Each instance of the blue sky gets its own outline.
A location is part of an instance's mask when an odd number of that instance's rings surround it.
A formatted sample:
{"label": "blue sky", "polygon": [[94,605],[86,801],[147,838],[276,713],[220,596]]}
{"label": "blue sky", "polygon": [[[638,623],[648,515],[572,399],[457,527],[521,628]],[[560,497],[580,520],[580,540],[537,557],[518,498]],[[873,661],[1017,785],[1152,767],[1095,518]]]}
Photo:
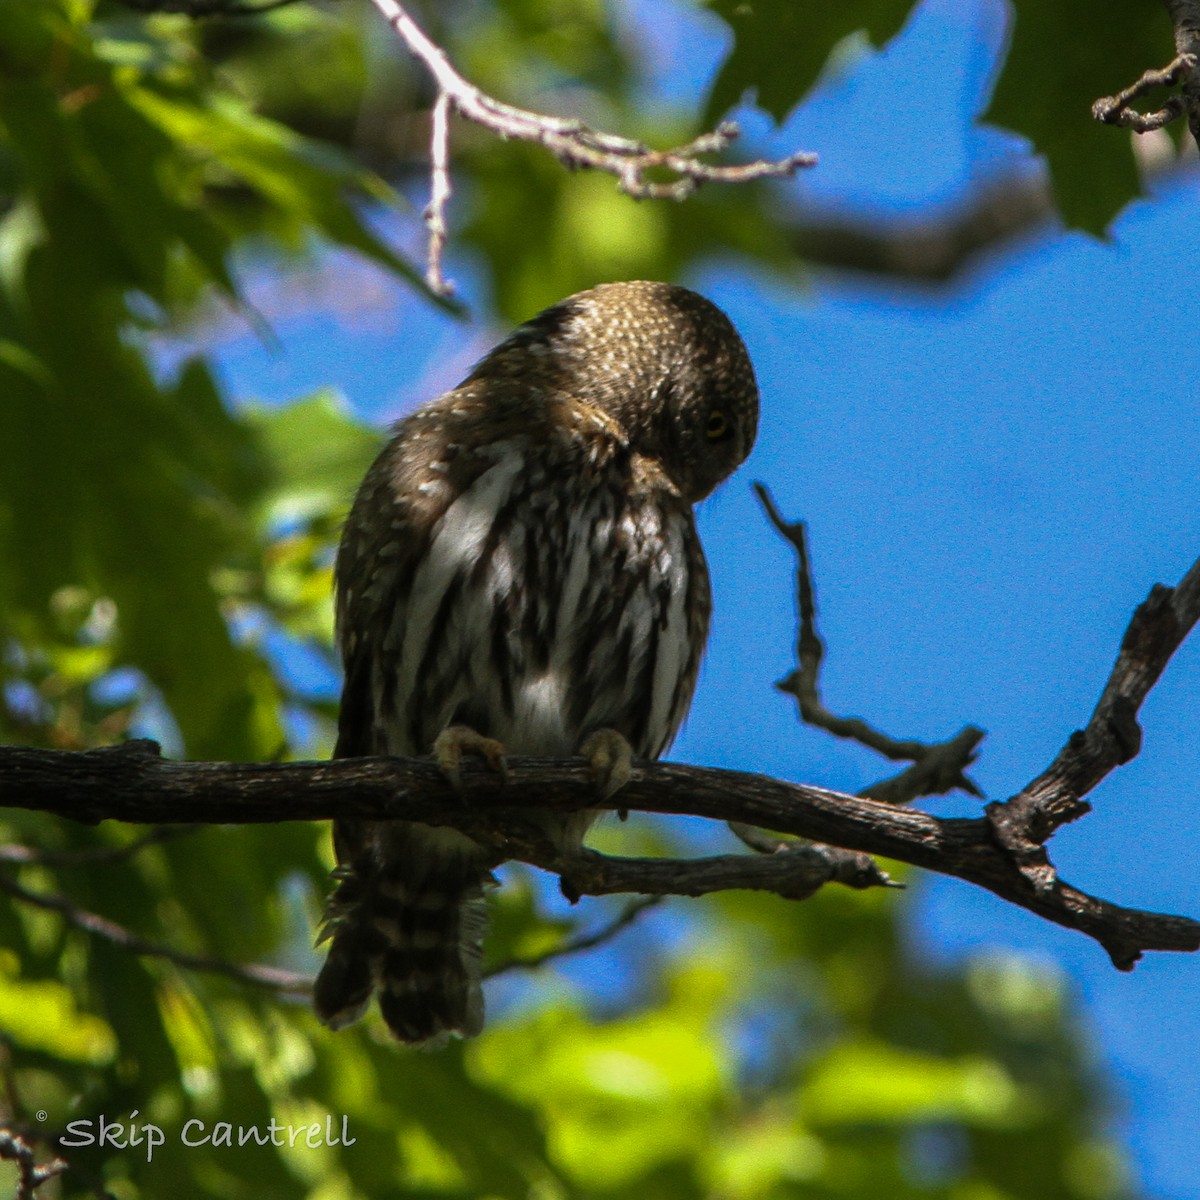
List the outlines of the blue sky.
{"label": "blue sky", "polygon": [[[854,790],[884,773],[873,755],[798,726],[791,705],[769,685],[789,668],[794,634],[791,551],[768,529],[748,489],[752,478],[768,483],[786,515],[809,521],[827,661],[823,687],[831,708],[864,715],[895,735],[942,739],[969,722],[989,731],[975,776],[991,797],[1007,796],[1037,774],[1092,711],[1129,617],[1154,582],[1175,583],[1200,551],[1200,411],[1191,374],[1200,261],[1195,170],[1124,213],[1106,244],[1052,228],[992,254],[949,294],[823,274],[802,295],[717,265],[688,280],[727,309],[750,346],[763,390],[763,424],[752,460],[700,513],[717,595],[713,637],[693,714],[671,756]],[[953,199],[981,175],[1025,153],[1017,139],[975,127],[1005,23],[999,1],[929,0],[893,45],[825,84],[778,134],[750,113],[743,123],[765,147],[817,149],[823,161],[795,187],[806,202],[887,216]],[[1022,951],[1066,974],[1123,1103],[1121,1119],[1146,1194],[1176,1200],[1200,1196],[1200,957],[1153,955],[1129,975],[1117,973],[1097,946],[955,881],[936,878],[896,901],[913,909],[912,940],[921,953],[948,961],[981,949]],[[248,333],[231,334],[218,349],[230,395],[280,401],[333,382],[363,416],[384,421],[457,381],[498,330],[433,319],[391,281],[363,276],[348,310],[344,273],[332,318],[310,287],[289,299],[286,283],[262,284],[281,348],[265,348]],[[1070,882],[1123,904],[1200,916],[1200,811],[1195,782],[1200,776],[1200,636],[1178,653],[1143,709],[1144,751],[1092,793],[1095,812],[1053,839],[1052,856]],[[645,29],[665,100],[701,92],[724,45],[720,25],[681,6],[674,20]],[[930,804],[935,813],[975,814],[976,803],[952,796]],[[476,291],[469,262],[450,264],[468,298]],[[633,4],[627,14],[633,23],[662,8]],[[395,365],[402,330],[406,362]]]}

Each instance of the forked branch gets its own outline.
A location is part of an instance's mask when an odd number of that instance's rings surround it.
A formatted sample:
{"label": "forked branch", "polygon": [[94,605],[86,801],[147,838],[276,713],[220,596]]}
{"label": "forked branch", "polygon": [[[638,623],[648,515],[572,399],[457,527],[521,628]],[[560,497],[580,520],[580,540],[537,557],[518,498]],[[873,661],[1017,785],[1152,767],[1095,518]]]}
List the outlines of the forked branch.
{"label": "forked branch", "polygon": [[[988,819],[942,819],[908,808],[751,774],[665,763],[638,763],[630,783],[612,800],[600,801],[584,761],[512,758],[508,764],[520,786],[518,807],[486,766],[466,762],[461,793],[455,792],[431,760],[381,757],[306,763],[257,764],[172,762],[159,758],[155,744],[138,740],[118,747],[80,753],[11,747],[0,753],[0,799],[5,805],[49,812],[87,822],[114,819],[137,823],[263,823],[343,817],[411,820],[459,829],[508,857],[561,874],[578,893],[700,894],[722,888],[756,887],[799,899],[829,880],[857,887],[887,885],[887,877],[861,856],[878,854],[967,880],[1058,924],[1087,933],[1103,945],[1116,965],[1127,970],[1148,949],[1191,951],[1200,948],[1200,923],[1190,919],[1125,909],[1087,895],[1056,878],[1044,889],[1035,888],[996,837]],[[695,816],[774,830],[826,844],[762,856],[726,856],[709,860],[613,859],[594,854],[565,859],[528,815],[530,809],[617,808]],[[859,852],[858,856],[828,851],[828,845]]]}
{"label": "forked branch", "polygon": [[[1200,0],[1164,0],[1173,25],[1176,56],[1165,68],[1147,70],[1133,84],[1114,95],[1100,98],[1093,104],[1092,113],[1095,120],[1144,133],[1159,129],[1181,116],[1186,116],[1193,139],[1200,145]],[[1177,88],[1156,111],[1142,112],[1133,104],[1154,89]]]}
{"label": "forked branch", "polygon": [[[451,111],[503,138],[541,144],[568,168],[589,167],[615,176],[622,191],[635,198],[684,199],[705,182],[740,183],[763,178],[792,176],[799,167],[815,165],[816,155],[800,151],[775,161],[761,160],[735,165],[710,163],[706,157],[724,152],[740,134],[735,123],[727,122],[684,145],[658,151],[639,141],[596,130],[579,120],[535,112],[499,101],[465,79],[452,65],[443,48],[429,38],[398,0],[372,0],[412,55],[427,69],[437,89],[431,128],[431,198],[424,217],[429,231],[427,281],[433,291],[446,294],[452,289],[443,276],[441,261],[446,232],[445,209],[452,193],[449,165],[449,116]],[[652,177],[655,172],[668,176],[664,179]]]}
{"label": "forked branch", "polygon": [[914,740],[897,740],[880,731],[861,718],[835,715],[824,705],[820,692],[820,672],[826,649],[815,624],[817,611],[805,522],[785,520],[766,486],[756,482],[753,488],[771,524],[792,547],[796,556],[797,636],[796,667],[775,686],[795,698],[802,721],[837,736],[857,742],[887,758],[913,764],[899,774],[866,788],[861,795],[889,803],[906,803],[922,796],[941,794],[957,789],[982,797],[978,786],[964,773],[967,766],[974,760],[976,749],[985,732],[969,725],[944,743],[929,744]]}

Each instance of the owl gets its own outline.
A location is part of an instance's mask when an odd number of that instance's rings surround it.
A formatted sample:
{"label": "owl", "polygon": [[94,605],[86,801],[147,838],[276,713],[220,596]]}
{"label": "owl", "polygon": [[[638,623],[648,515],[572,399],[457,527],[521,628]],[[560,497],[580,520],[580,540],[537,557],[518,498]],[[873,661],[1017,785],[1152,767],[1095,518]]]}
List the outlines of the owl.
{"label": "owl", "polygon": [[[452,778],[461,753],[481,753],[502,769],[504,754],[587,757],[603,791],[620,785],[632,756],[654,760],[669,746],[690,705],[711,616],[710,584],[692,509],[746,458],[757,432],[758,390],[748,353],[728,318],[708,300],[681,286],[642,281],[606,284],[569,297],[522,325],[478,364],[462,383],[401,421],[356,493],[336,558],[337,637],[345,672],[335,756],[435,754]],[[335,820],[337,868],[322,938],[331,944],[313,993],[318,1017],[334,1029],[358,1019],[375,995],[390,1032],[405,1043],[430,1044],[478,1033],[484,1023],[480,965],[494,852],[458,831],[407,821]],[[565,855],[578,854],[592,814],[535,814]],[[519,777],[507,785],[519,806]]]}

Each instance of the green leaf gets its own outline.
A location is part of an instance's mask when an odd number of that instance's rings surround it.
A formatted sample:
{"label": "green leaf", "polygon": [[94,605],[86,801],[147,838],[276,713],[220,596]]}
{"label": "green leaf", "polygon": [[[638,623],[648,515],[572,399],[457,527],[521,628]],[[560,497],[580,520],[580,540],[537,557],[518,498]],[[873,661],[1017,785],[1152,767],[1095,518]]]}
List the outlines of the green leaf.
{"label": "green leaf", "polygon": [[1090,114],[1093,101],[1129,86],[1148,68],[1164,66],[1174,55],[1170,24],[1163,6],[1150,0],[1132,0],[1099,16],[1094,6],[1085,0],[1015,0],[1010,49],[985,118],[1026,136],[1047,160],[1057,206],[1067,224],[1101,235],[1121,209],[1142,192],[1129,132],[1097,123]]}
{"label": "green leaf", "polygon": [[900,29],[913,5],[912,0],[861,0],[853,4],[803,3],[796,0],[709,0],[708,7],[722,17],[733,31],[734,45],[714,82],[702,121],[710,125],[743,102],[748,92],[754,92],[756,104],[781,123],[816,82],[823,68],[847,38],[862,32],[875,45],[882,45]]}
{"label": "green leaf", "polygon": [[271,207],[275,235],[299,246],[315,232],[335,244],[353,249],[426,289],[419,272],[371,231],[348,196],[349,191],[392,206],[398,203],[398,196],[378,177],[357,167],[349,158],[333,148],[305,139],[280,125],[260,117],[229,95],[213,94],[201,101],[179,90],[157,84],[129,89],[127,100],[176,143],[202,152],[215,184],[248,186]]}
{"label": "green leaf", "polygon": [[303,520],[333,512],[341,515],[371,462],[383,446],[380,433],[353,417],[339,394],[327,389],[278,409],[258,409],[249,411],[246,420],[258,436],[258,442],[267,464],[268,482],[260,497],[266,522]]}
{"label": "green leaf", "polygon": [[1030,1097],[1024,1094],[999,1063],[977,1056],[948,1059],[874,1041],[843,1042],[814,1065],[801,1088],[802,1111],[814,1125],[872,1123],[914,1123],[961,1121],[1001,1126],[1030,1120],[1037,1116]]}

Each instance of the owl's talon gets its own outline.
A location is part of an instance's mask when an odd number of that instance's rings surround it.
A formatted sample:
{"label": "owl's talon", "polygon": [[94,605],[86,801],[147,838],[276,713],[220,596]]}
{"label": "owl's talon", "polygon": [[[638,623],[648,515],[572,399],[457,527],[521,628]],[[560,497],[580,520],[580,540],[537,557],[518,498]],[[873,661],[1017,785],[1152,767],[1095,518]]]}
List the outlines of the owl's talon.
{"label": "owl's talon", "polygon": [[632,776],[632,746],[622,734],[611,728],[601,728],[588,736],[579,747],[579,754],[587,759],[600,798],[606,801],[628,783]]}
{"label": "owl's talon", "polygon": [[457,791],[462,791],[461,762],[464,754],[472,754],[483,758],[491,769],[499,775],[502,784],[506,784],[510,776],[505,756],[505,745],[496,739],[484,736],[468,726],[462,725],[451,725],[444,729],[434,741],[433,751],[440,770]]}

